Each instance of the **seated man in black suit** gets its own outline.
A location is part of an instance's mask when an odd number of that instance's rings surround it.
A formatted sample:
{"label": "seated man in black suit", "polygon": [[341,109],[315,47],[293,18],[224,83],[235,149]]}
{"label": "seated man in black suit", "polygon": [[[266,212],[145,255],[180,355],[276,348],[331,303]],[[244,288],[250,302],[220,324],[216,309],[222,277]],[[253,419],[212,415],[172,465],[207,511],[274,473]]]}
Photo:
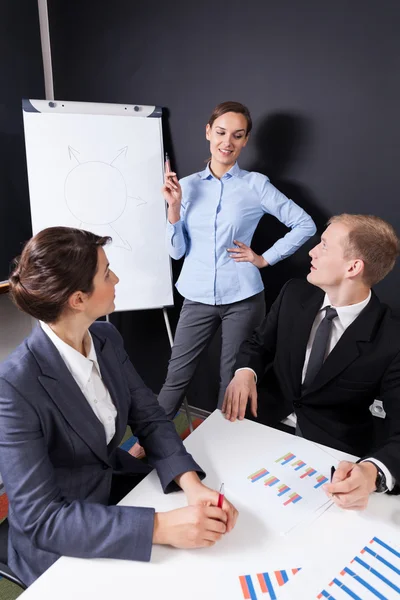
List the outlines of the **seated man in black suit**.
{"label": "seated man in black suit", "polygon": [[[274,402],[276,407],[282,407],[281,418],[291,412],[296,421],[296,434],[316,442],[365,458],[358,464],[342,461],[325,492],[332,494],[336,503],[345,508],[361,509],[366,507],[370,493],[392,490],[400,479],[400,321],[387,306],[381,303],[371,288],[392,270],[399,252],[399,240],[393,228],[379,217],[344,214],[331,218],[319,244],[310,251],[311,268],[306,281],[291,280],[284,286],[266,318],[250,339],[242,344],[237,358],[235,374],[226,391],[222,412],[232,421],[243,418],[249,401],[252,414],[257,417],[257,381],[260,410]],[[389,434],[383,445],[373,447],[373,419],[369,407],[377,397],[381,398],[387,417]]]}

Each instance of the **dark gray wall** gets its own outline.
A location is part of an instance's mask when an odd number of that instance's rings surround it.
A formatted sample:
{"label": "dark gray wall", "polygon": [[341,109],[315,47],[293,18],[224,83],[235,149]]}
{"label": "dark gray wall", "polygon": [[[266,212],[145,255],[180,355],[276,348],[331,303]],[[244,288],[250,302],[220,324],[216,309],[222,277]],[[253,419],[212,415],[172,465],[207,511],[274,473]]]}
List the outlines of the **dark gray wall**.
{"label": "dark gray wall", "polygon": [[[126,0],[71,0],[64,2],[49,0],[50,20],[56,98],[60,99],[103,102],[157,104],[169,109],[165,125],[166,145],[180,177],[201,169],[209,153],[203,132],[211,109],[219,102],[229,99],[241,101],[250,107],[255,122],[254,135],[240,162],[242,167],[258,170],[269,175],[273,183],[308,210],[321,228],[329,215],[345,211],[377,214],[388,220],[400,231],[400,217],[397,198],[400,185],[399,153],[400,59],[400,3],[393,1],[358,0],[327,3],[315,0],[274,2],[266,0],[239,1],[167,2],[159,0],[143,3]],[[169,351],[160,310],[115,316],[135,361],[148,383],[156,390],[162,385]],[[302,276],[307,270],[307,248],[294,257],[264,272],[267,304],[272,302],[284,281],[290,276]],[[214,360],[203,361],[197,381],[191,392],[191,402],[211,407],[214,401],[217,341],[210,352]],[[254,247],[260,251],[284,231],[275,221],[265,218],[255,236]],[[400,266],[376,289],[383,300],[400,309],[398,290]],[[177,297],[177,308],[170,311],[172,321],[176,322],[180,301]],[[180,265],[175,265],[173,273],[177,276]]]}
{"label": "dark gray wall", "polygon": [[0,30],[0,281],[8,278],[10,261],[20,252],[22,243],[31,237],[30,212],[23,131],[21,101],[23,97],[44,98],[44,85],[37,2],[33,0],[13,0],[1,3]]}

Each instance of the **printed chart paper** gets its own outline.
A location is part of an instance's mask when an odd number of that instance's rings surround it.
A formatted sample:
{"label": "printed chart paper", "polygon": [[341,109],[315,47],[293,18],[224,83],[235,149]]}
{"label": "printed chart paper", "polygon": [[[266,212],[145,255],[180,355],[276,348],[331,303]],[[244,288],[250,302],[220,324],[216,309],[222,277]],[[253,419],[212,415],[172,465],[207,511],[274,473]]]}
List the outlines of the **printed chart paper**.
{"label": "printed chart paper", "polygon": [[294,577],[302,568],[294,568],[294,569],[274,571],[272,572],[262,572],[255,575],[243,575],[239,577],[239,580],[244,600],[258,600],[264,598],[268,598],[271,600],[279,600],[280,594],[280,589]]}
{"label": "printed chart paper", "polygon": [[267,524],[271,528],[281,533],[286,533],[301,522],[312,518],[317,512],[324,508],[328,508],[332,503],[326,495],[323,489],[323,485],[329,482],[329,475],[332,464],[337,465],[337,461],[318,447],[305,444],[303,440],[294,437],[290,442],[290,446],[277,446],[273,449],[249,460],[247,466],[242,464],[233,477],[229,477],[225,482],[226,490],[231,489],[240,494],[246,501]]}
{"label": "printed chart paper", "polygon": [[326,598],[333,600],[348,600],[352,598],[356,600],[368,600],[373,599],[388,600],[400,598],[400,549],[378,535],[372,538],[340,572],[334,574],[332,578],[316,597],[319,600]]}

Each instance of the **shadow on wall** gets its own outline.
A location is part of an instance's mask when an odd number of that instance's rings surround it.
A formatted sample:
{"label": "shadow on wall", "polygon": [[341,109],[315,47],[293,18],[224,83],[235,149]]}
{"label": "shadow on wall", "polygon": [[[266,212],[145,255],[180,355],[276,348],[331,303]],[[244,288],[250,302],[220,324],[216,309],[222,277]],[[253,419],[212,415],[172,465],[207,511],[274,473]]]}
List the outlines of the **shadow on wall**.
{"label": "shadow on wall", "polygon": [[[308,255],[309,250],[319,241],[319,236],[323,230],[330,215],[326,212],[321,210],[320,204],[305,186],[290,178],[290,174],[296,168],[297,164],[304,161],[312,143],[312,122],[301,115],[286,113],[276,113],[265,117],[254,135],[257,156],[249,170],[256,171],[268,176],[274,186],[304,209],[313,219],[317,227],[317,234],[305,244],[293,255],[271,268],[267,268],[261,271],[265,288],[267,310],[268,310],[286,281],[291,278],[304,278],[309,270],[310,259]],[[256,253],[260,254],[268,248],[288,231],[286,227],[270,215],[265,215],[261,220],[253,236],[252,247]]]}
{"label": "shadow on wall", "polygon": [[[272,184],[288,197],[301,206],[313,219],[319,232],[292,256],[272,267],[261,270],[265,291],[267,312],[275,300],[285,282],[293,277],[304,278],[309,271],[310,259],[308,255],[309,250],[319,241],[319,237],[330,215],[320,209],[319,204],[310,191],[303,185],[291,179],[290,174],[299,163],[305,161],[312,142],[312,123],[303,116],[287,113],[277,113],[266,116],[252,136],[256,149],[256,159],[248,170],[259,172],[269,177]],[[221,343],[221,335],[219,330],[202,358],[188,392],[189,404],[208,410],[214,410],[217,400],[219,380],[219,359]],[[271,246],[289,230],[271,215],[265,215],[261,220],[253,237],[252,248],[259,255]]]}

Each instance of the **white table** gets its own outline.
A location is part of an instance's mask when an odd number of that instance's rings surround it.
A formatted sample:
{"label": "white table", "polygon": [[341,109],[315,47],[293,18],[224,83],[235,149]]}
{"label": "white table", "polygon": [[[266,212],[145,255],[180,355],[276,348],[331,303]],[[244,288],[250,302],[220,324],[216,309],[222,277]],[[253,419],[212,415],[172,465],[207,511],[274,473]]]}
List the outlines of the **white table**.
{"label": "white table", "polygon": [[[62,557],[23,594],[23,600],[77,600],[81,598],[103,600],[131,598],[162,599],[242,600],[243,596],[238,581],[239,574],[303,567],[280,591],[278,598],[293,598],[300,600],[317,597],[309,594],[313,585],[320,586],[337,572],[337,565],[344,564],[374,535],[390,536],[391,540],[400,541],[400,497],[372,494],[367,511],[361,512],[343,511],[334,506],[325,512],[314,522],[298,526],[284,537],[268,529],[250,505],[238,497],[232,497],[226,489],[226,495],[238,508],[240,515],[235,529],[212,548],[185,551],[168,547],[154,546],[150,563],[100,559],[87,560]],[[249,453],[259,452],[260,448],[293,443],[293,436],[247,420],[231,423],[225,420],[219,411],[215,411],[185,442],[187,449],[207,473],[206,484],[216,489]],[[161,512],[186,505],[184,492],[164,495],[155,471],[125,497],[121,504],[128,505],[152,506]],[[335,450],[326,449],[339,460],[355,458]],[[269,600],[269,594],[256,597]]]}

